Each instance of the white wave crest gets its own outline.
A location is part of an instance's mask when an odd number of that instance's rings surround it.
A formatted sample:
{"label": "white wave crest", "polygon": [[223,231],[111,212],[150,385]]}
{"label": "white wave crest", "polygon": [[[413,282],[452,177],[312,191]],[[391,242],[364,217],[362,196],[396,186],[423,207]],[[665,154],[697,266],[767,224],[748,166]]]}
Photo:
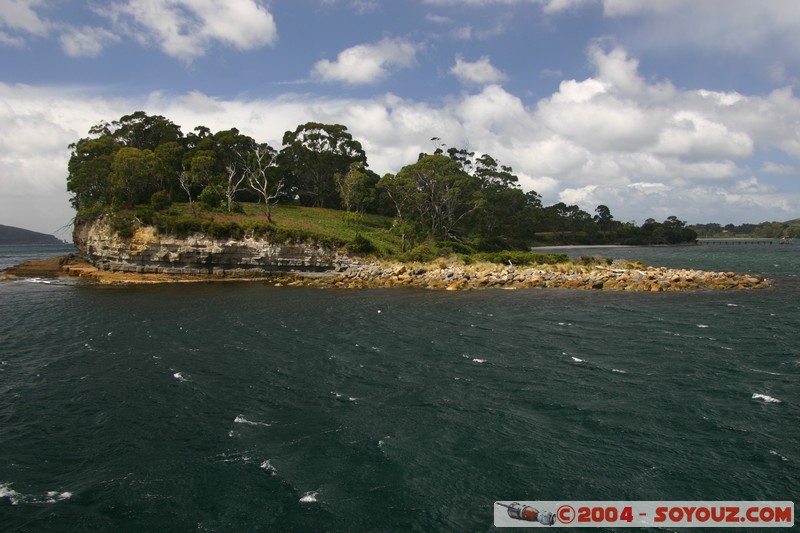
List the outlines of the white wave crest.
{"label": "white wave crest", "polygon": [[72,492],[63,492],[59,493],[55,491],[51,491],[47,493],[48,498],[47,503],[55,503],[59,501],[63,501],[72,498]]}
{"label": "white wave crest", "polygon": [[782,461],[787,462],[788,462],[788,459],[787,458],[776,451],[774,450],[770,450],[770,454],[775,456],[781,459]]}
{"label": "white wave crest", "polygon": [[612,372],[625,374],[628,372],[623,370],[613,368],[611,370]]}
{"label": "white wave crest", "polygon": [[12,489],[10,483],[0,483],[0,500],[6,498],[10,501],[12,505],[17,505],[21,503],[44,504],[51,504],[56,503],[70,499],[74,495],[70,492],[47,491],[46,496],[41,497],[24,495]]}
{"label": "white wave crest", "polygon": [[757,393],[753,393],[752,398],[753,399],[761,400],[767,403],[783,403],[782,401],[776,398],[763,394]]}
{"label": "white wave crest", "polygon": [[277,471],[271,464],[270,460],[265,460],[260,464],[260,468],[264,469],[272,475],[274,476],[277,475]]}
{"label": "white wave crest", "polygon": [[472,360],[473,362],[481,364],[486,362],[486,360],[485,359],[473,358]]}
{"label": "white wave crest", "polygon": [[571,359],[575,362],[584,362],[584,360],[574,357],[571,357]]}
{"label": "white wave crest", "polygon": [[234,420],[235,423],[248,425],[253,426],[257,426],[270,427],[272,424],[261,422],[254,422],[247,419],[242,415],[238,415]]}
{"label": "white wave crest", "polygon": [[4,483],[0,483],[0,499],[6,498],[10,501],[12,505],[16,505],[23,501],[24,501],[24,496],[18,492],[11,489],[10,484]]}
{"label": "white wave crest", "polygon": [[300,503],[318,503],[317,496],[319,493],[318,491],[309,491],[304,494],[299,500]]}
{"label": "white wave crest", "polygon": [[[343,394],[333,391],[331,391],[331,394],[337,399],[341,399],[345,397]],[[349,397],[348,395],[347,399],[348,401],[355,402],[359,399],[355,397]]]}
{"label": "white wave crest", "polygon": [[173,374],[173,377],[180,382],[184,382],[188,381],[182,374],[181,372],[177,372]]}

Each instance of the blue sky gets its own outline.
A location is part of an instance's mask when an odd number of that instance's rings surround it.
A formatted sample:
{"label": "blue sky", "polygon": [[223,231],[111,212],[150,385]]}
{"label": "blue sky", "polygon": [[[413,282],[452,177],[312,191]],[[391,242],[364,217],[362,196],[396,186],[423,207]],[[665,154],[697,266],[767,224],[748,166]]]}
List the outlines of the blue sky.
{"label": "blue sky", "polygon": [[659,0],[273,0],[113,0],[95,3],[66,0],[0,0],[0,223],[51,233],[68,224],[72,215],[65,189],[67,145],[86,135],[91,125],[139,110],[168,117],[188,132],[199,124],[215,130],[234,127],[279,149],[283,132],[309,120],[342,123],[365,145],[371,168],[379,173],[395,172],[433,147],[429,138],[493,155],[514,168],[524,188],[539,191],[547,204],[563,201],[591,211],[599,204],[608,205],[617,220],[639,222],[675,215],[690,222],[754,222],[800,218],[800,11],[795,0]]}

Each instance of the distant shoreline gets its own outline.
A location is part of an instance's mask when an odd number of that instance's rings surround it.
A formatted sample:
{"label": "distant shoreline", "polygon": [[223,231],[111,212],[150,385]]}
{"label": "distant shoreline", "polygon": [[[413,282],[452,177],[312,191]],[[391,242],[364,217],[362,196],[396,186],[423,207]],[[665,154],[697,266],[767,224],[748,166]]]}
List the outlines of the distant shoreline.
{"label": "distant shoreline", "polygon": [[531,250],[541,250],[572,249],[595,248],[631,248],[638,247],[635,245],[627,245],[609,244],[607,245],[559,245],[541,246],[537,246],[531,247]]}

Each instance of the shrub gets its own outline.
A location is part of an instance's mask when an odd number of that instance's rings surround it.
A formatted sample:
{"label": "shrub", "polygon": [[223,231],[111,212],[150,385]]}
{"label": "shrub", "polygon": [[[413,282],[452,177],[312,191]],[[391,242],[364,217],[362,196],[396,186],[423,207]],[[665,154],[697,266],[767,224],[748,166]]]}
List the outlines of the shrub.
{"label": "shrub", "polygon": [[568,255],[562,254],[540,254],[531,252],[517,251],[505,251],[501,252],[476,254],[480,259],[494,263],[519,265],[548,264],[552,264],[565,263],[569,261]]}
{"label": "shrub", "polygon": [[210,209],[215,209],[220,207],[220,200],[219,196],[213,188],[209,187],[205,187],[197,198],[198,202],[202,204]]}
{"label": "shrub", "polygon": [[135,215],[143,225],[152,225],[154,220],[155,210],[152,206],[148,205],[141,205],[136,207]]}
{"label": "shrub", "polygon": [[407,261],[428,262],[434,259],[437,255],[428,243],[421,243],[409,252],[405,254],[405,258]]}
{"label": "shrub", "polygon": [[356,254],[364,254],[376,252],[376,248],[372,242],[368,239],[362,235],[358,235],[350,242],[345,245],[345,251]]}
{"label": "shrub", "polygon": [[131,238],[134,234],[135,230],[133,217],[129,214],[123,213],[116,213],[110,220],[111,229],[121,238]]}
{"label": "shrub", "polygon": [[172,203],[169,193],[164,190],[154,192],[150,199],[150,206],[157,211],[163,211],[170,207]]}
{"label": "shrub", "polygon": [[243,235],[243,231],[241,227],[238,223],[232,221],[218,220],[212,222],[207,230],[213,238],[218,239],[229,239],[227,238],[240,239]]}
{"label": "shrub", "polygon": [[439,251],[439,255],[443,256],[447,256],[455,254],[472,254],[476,253],[476,250],[470,246],[456,241],[439,241],[436,246]]}

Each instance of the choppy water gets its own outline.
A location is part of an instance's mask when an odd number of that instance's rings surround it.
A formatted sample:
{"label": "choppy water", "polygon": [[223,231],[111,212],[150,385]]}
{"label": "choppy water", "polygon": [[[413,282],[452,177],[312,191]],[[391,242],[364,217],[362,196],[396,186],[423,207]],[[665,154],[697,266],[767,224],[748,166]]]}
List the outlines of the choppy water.
{"label": "choppy water", "polygon": [[[721,247],[592,249],[589,253],[673,266],[762,273],[777,279],[774,289],[741,292],[633,293],[551,290],[453,292],[395,289],[352,291],[272,287],[257,283],[116,287],[22,281],[0,282],[0,531],[483,531],[491,529],[495,500],[792,500],[800,491],[800,281],[800,246]],[[9,264],[32,249],[0,246],[0,264]]]}

